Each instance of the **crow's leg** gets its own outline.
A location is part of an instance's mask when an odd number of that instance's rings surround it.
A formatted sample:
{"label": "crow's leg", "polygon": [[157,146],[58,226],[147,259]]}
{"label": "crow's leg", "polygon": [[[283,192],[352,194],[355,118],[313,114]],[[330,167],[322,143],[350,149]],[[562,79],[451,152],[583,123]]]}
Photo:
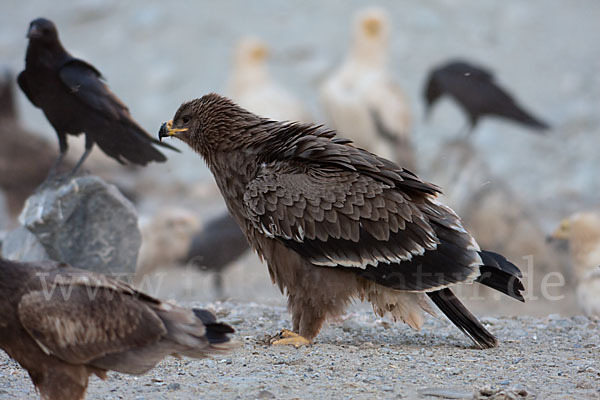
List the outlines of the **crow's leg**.
{"label": "crow's leg", "polygon": [[88,135],[86,135],[85,146],[85,150],[82,156],[77,163],[71,172],[71,175],[74,176],[77,172],[83,163],[89,155],[93,147],[94,143],[93,139]]}
{"label": "crow's leg", "polygon": [[45,180],[50,180],[55,177],[59,167],[61,164],[68,149],[68,146],[66,138],[66,134],[58,134],[59,144],[59,155],[58,157],[51,167]]}

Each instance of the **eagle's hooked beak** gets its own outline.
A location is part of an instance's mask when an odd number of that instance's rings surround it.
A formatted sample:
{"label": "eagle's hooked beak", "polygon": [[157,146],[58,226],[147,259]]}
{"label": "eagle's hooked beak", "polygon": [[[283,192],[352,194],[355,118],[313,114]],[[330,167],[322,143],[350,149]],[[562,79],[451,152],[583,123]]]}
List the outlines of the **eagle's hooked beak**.
{"label": "eagle's hooked beak", "polygon": [[182,132],[184,132],[188,130],[188,128],[174,128],[172,127],[173,123],[173,120],[171,120],[167,122],[162,124],[159,130],[158,136],[161,141],[163,137],[166,137],[177,136],[177,133]]}

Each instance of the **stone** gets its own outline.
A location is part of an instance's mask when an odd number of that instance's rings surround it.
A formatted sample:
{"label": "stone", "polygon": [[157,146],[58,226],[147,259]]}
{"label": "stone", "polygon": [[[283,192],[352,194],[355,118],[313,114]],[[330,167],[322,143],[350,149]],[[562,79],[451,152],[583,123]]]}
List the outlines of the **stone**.
{"label": "stone", "polygon": [[50,258],[45,249],[34,234],[30,232],[27,228],[21,226],[6,234],[6,235],[2,242],[0,255],[4,258],[12,260],[25,261],[25,262],[42,260]]}
{"label": "stone", "polygon": [[276,397],[274,394],[266,390],[261,390],[256,396],[255,398],[258,399],[275,399]]}
{"label": "stone", "polygon": [[[47,258],[68,263],[76,267],[113,275],[134,273],[141,240],[141,236],[137,222],[137,213],[133,205],[115,187],[93,175],[75,177],[67,180],[59,178],[46,183],[28,198],[19,218],[21,226],[7,235],[3,249],[5,257],[18,260]],[[39,245],[45,253],[40,251]]]}

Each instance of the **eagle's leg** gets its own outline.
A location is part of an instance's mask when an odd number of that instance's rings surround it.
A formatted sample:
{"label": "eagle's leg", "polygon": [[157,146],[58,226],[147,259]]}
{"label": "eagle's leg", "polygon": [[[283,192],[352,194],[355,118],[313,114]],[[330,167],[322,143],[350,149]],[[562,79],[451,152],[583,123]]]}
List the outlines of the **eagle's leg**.
{"label": "eagle's leg", "polygon": [[285,329],[271,340],[271,344],[276,345],[293,345],[297,347],[311,344],[312,340],[319,332],[327,314],[327,307],[324,303],[316,307],[308,300],[311,296],[300,295],[296,295],[289,293],[288,304],[289,308],[292,313],[293,327],[293,331]]}
{"label": "eagle's leg", "polygon": [[[272,344],[291,344],[299,346],[309,344],[317,335],[326,319],[338,317],[342,315],[351,298],[357,294],[357,276],[353,272],[347,271],[342,268],[318,267],[286,251],[273,255],[288,258],[288,263],[271,264],[271,274],[282,289],[288,294],[288,309],[292,316],[293,328],[294,335],[284,332],[273,338]],[[276,243],[275,250],[280,251],[283,247]]]}

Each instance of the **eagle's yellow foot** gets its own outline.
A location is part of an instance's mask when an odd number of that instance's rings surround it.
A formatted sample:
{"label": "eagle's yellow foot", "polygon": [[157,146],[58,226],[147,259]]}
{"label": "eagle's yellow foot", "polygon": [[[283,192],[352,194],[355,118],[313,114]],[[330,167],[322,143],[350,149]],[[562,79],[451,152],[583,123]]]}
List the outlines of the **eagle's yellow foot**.
{"label": "eagle's yellow foot", "polygon": [[292,345],[298,348],[302,346],[310,345],[312,343],[308,339],[296,333],[286,329],[283,330],[269,341],[273,345]]}

